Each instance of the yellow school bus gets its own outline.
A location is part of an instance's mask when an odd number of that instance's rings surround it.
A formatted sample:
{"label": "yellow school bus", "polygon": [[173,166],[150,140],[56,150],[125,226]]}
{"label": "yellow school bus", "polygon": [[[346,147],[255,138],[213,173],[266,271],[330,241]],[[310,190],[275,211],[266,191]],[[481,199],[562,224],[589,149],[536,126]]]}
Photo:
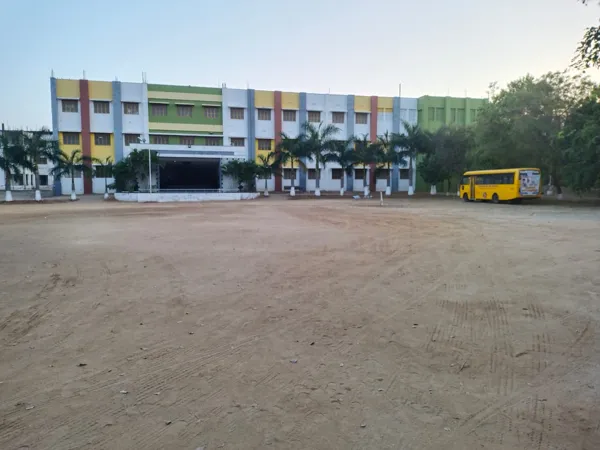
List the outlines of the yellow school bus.
{"label": "yellow school bus", "polygon": [[515,168],[513,169],[483,170],[465,172],[462,178],[459,191],[460,195],[464,201],[473,201],[477,200],[490,201],[497,203],[501,201],[509,201],[518,202],[524,199],[540,198],[542,193],[541,178],[541,173],[540,169],[534,168]]}

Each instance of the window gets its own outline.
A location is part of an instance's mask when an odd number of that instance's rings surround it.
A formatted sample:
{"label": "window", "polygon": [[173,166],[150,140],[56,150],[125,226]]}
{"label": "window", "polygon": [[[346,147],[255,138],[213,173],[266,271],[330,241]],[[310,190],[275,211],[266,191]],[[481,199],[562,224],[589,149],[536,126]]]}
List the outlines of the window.
{"label": "window", "polygon": [[97,178],[111,178],[112,176],[112,169],[111,167],[103,166],[94,166],[94,176]]}
{"label": "window", "polygon": [[29,185],[29,176],[27,173],[25,176],[25,185]]}
{"label": "window", "polygon": [[332,169],[332,179],[334,180],[338,180],[342,179],[343,175],[343,169]]}
{"label": "window", "polygon": [[297,169],[284,169],[283,174],[285,179],[289,180],[298,178],[297,177]]}
{"label": "window", "polygon": [[450,117],[451,115],[450,123],[456,123],[456,108],[451,108],[451,112]]}
{"label": "window", "polygon": [[258,115],[258,120],[271,120],[271,110],[269,109],[259,108],[261,109],[257,109]]}
{"label": "window", "polygon": [[435,121],[442,122],[444,122],[444,108],[435,108]]}
{"label": "window", "polygon": [[321,112],[319,111],[308,111],[308,121],[310,122],[317,123],[321,121]]}
{"label": "window", "polygon": [[486,185],[509,184],[514,184],[514,173],[506,173],[504,174],[486,174],[476,177],[475,184],[480,185]]}
{"label": "window", "polygon": [[77,113],[78,111],[78,101],[76,100],[63,100],[61,101],[62,105],[62,111],[68,113]]}
{"label": "window", "polygon": [[191,105],[176,105],[177,107],[177,116],[182,117],[192,117],[192,112],[193,106]]}
{"label": "window", "polygon": [[230,138],[230,145],[234,147],[243,147],[245,144],[245,138]]}
{"label": "window", "polygon": [[195,138],[192,136],[180,136],[180,145],[187,145],[189,146],[194,145],[195,141]]}
{"label": "window", "polygon": [[243,120],[244,118],[244,108],[230,108],[230,118],[236,120]]}
{"label": "window", "polygon": [[477,116],[477,112],[479,112],[475,109],[470,109],[470,114],[471,120],[475,120]]}
{"label": "window", "polygon": [[344,119],[345,113],[343,112],[333,112],[332,115],[332,122],[335,123],[343,124],[344,123]]}
{"label": "window", "polygon": [[39,176],[40,182],[40,186],[47,186],[48,184],[48,175],[41,175]]}
{"label": "window", "polygon": [[466,122],[466,113],[465,109],[457,109],[457,122],[460,124],[465,124]]}
{"label": "window", "polygon": [[462,177],[461,182],[462,185],[469,185],[470,183],[470,177],[466,176],[464,177]]}
{"label": "window", "polygon": [[360,180],[364,179],[366,169],[355,169],[354,172],[354,179],[356,180]]}
{"label": "window", "polygon": [[13,183],[17,185],[23,185],[23,175],[13,175]]}
{"label": "window", "polygon": [[47,158],[44,156],[38,156],[36,162],[38,165],[42,165],[47,164]]}
{"label": "window", "polygon": [[317,178],[317,171],[318,170],[310,168],[312,169],[308,169],[308,179],[311,180],[316,180]]}
{"label": "window", "polygon": [[123,108],[124,114],[135,115],[139,115],[139,103],[136,103],[127,102],[123,103]]}
{"label": "window", "polygon": [[167,116],[167,104],[152,103],[151,105],[150,103],[150,114],[153,116]]}
{"label": "window", "polygon": [[408,180],[409,178],[409,169],[400,169],[399,172],[399,178],[403,180]]}
{"label": "window", "polygon": [[80,137],[79,133],[63,133],[63,144],[66,145],[79,145],[80,143]]}
{"label": "window", "polygon": [[389,171],[387,169],[381,168],[376,170],[376,179],[380,179],[387,180],[388,178]]}
{"label": "window", "polygon": [[409,116],[408,121],[412,123],[416,123],[417,119],[417,110],[415,109],[410,109],[409,112]]}
{"label": "window", "polygon": [[94,139],[95,145],[102,146],[109,146],[111,142],[111,135],[107,133],[95,133],[94,135]]}
{"label": "window", "polygon": [[368,122],[368,113],[361,112],[357,112],[355,116],[355,123],[358,124],[367,124]]}
{"label": "window", "polygon": [[94,113],[99,114],[109,114],[110,112],[110,103],[105,101],[94,101],[93,103],[94,109]]}
{"label": "window", "polygon": [[258,139],[258,150],[271,150],[271,140],[267,139]]}
{"label": "window", "polygon": [[435,119],[435,108],[431,107],[429,107],[428,110],[428,120],[430,121],[434,121]]}
{"label": "window", "polygon": [[154,144],[167,145],[169,142],[169,137],[165,135],[150,135],[150,144]]}
{"label": "window", "polygon": [[135,144],[139,143],[140,134],[124,134],[124,142],[125,146],[129,146],[131,144]]}
{"label": "window", "polygon": [[222,146],[222,138],[220,137],[206,137],[206,144],[204,145],[211,146]]}
{"label": "window", "polygon": [[294,122],[296,121],[296,115],[297,111],[293,110],[283,110],[283,121]]}
{"label": "window", "polygon": [[213,119],[218,119],[220,116],[220,108],[217,106],[205,106],[203,107],[204,111],[204,115],[206,118]]}

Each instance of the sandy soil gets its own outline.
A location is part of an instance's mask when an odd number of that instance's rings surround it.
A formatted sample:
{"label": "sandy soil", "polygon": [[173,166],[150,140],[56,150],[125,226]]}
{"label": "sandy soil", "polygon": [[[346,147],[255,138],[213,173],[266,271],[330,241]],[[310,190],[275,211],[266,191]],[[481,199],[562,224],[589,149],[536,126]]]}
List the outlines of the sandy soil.
{"label": "sandy soil", "polygon": [[376,202],[343,200],[293,201],[272,199],[250,202],[183,205],[129,205],[86,200],[72,204],[0,206],[0,448],[5,449],[444,449],[600,449],[600,210],[537,205],[466,204],[451,200],[392,200],[383,208]]}

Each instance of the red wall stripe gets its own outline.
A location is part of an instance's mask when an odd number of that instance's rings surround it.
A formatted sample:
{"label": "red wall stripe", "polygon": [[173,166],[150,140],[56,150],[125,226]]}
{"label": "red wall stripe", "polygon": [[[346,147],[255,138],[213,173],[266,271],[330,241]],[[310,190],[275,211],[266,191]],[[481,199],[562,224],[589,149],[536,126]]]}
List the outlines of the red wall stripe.
{"label": "red wall stripe", "polygon": [[[281,91],[274,91],[274,123],[275,145],[276,149],[281,140],[282,124],[282,95]],[[276,173],[275,180],[275,191],[282,191],[282,178],[280,174],[278,176]]]}
{"label": "red wall stripe", "polygon": [[[372,143],[377,142],[377,132],[378,100],[378,96],[371,96],[371,110],[370,133],[370,139]],[[375,193],[376,187],[376,173],[375,175],[376,165],[371,163],[370,168],[370,191]]]}
{"label": "red wall stripe", "polygon": [[[80,88],[81,125],[82,133],[82,155],[91,158],[90,123],[90,110],[89,87],[88,80],[79,80]],[[92,194],[92,177],[84,175],[84,194]],[[86,164],[91,167],[91,162]]]}

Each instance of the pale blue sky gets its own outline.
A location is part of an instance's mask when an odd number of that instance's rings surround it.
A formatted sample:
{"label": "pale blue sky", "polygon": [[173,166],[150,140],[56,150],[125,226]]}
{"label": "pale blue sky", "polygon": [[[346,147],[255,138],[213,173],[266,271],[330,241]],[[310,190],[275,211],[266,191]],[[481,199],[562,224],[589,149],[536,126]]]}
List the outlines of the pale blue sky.
{"label": "pale blue sky", "polygon": [[501,85],[528,72],[536,75],[567,67],[585,27],[597,24],[600,10],[596,5],[585,7],[574,0],[161,0],[0,0],[0,121],[12,127],[51,126],[49,79],[52,69],[57,77],[80,78],[85,69],[87,79],[140,82],[143,70],[151,83],[217,86],[224,82],[230,87],[313,92],[395,96],[401,81],[403,96],[438,95],[485,96],[489,82],[498,81]]}

